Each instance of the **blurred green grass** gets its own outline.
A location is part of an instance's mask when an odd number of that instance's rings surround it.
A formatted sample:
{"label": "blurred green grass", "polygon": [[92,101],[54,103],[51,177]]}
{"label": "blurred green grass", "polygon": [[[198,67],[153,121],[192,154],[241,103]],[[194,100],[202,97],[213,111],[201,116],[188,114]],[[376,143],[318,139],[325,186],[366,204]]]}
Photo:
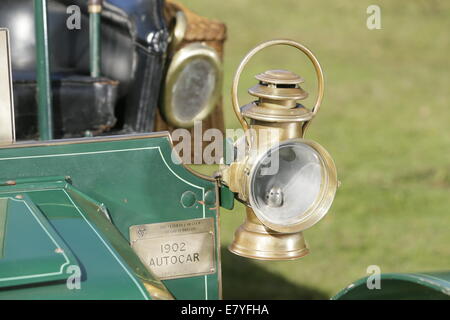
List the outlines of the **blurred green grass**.
{"label": "blurred green grass", "polygon": [[[304,233],[311,248],[311,254],[297,261],[279,262],[252,261],[230,255],[225,249],[244,216],[244,209],[239,203],[233,212],[221,210],[224,298],[311,299],[331,297],[351,282],[366,275],[367,266],[375,264],[384,272],[404,272],[450,270],[450,90],[450,2],[437,0],[365,1],[337,1],[289,0],[267,1],[233,0],[222,1],[184,0],[184,4],[199,14],[225,22],[228,27],[228,39],[225,50],[224,101],[226,124],[229,128],[240,127],[231,109],[229,93],[234,72],[245,53],[262,41],[275,38],[292,38],[308,46],[320,60],[326,76],[326,96],[320,112],[307,133],[307,138],[319,141],[335,158],[341,184],[330,212],[324,220]],[[306,79],[305,87],[311,94],[305,105],[311,105],[315,96],[314,70],[305,59],[290,48],[276,47],[259,54],[249,66],[241,82],[241,104],[251,100],[245,91],[255,82],[253,75],[271,68],[283,68],[295,71]],[[382,30],[367,30],[366,25],[366,7],[374,3],[381,7]],[[215,167],[195,167],[205,173],[211,173]]]}

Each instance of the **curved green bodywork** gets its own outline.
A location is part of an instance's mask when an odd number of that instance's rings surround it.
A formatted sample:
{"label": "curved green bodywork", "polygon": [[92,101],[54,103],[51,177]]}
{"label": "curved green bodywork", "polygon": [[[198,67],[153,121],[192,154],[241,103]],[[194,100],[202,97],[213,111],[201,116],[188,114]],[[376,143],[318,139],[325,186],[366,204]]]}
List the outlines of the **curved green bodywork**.
{"label": "curved green bodywork", "polygon": [[[221,278],[218,215],[218,189],[216,181],[194,174],[179,163],[172,161],[172,146],[168,133],[150,134],[60,141],[22,145],[17,144],[0,149],[0,199],[7,199],[7,203],[22,201],[28,203],[32,210],[21,214],[32,222],[32,213],[36,214],[59,244],[52,245],[44,241],[32,241],[22,219],[11,219],[13,213],[6,207],[3,231],[0,230],[4,250],[0,257],[0,277],[9,277],[6,264],[21,268],[23,261],[28,259],[28,273],[37,272],[47,264],[50,270],[60,266],[61,251],[71,257],[58,278],[41,279],[38,283],[32,280],[21,283],[10,283],[2,287],[0,278],[0,299],[150,299],[149,287],[164,291],[179,299],[221,299]],[[213,218],[215,229],[215,271],[210,274],[160,281],[144,266],[129,244],[129,227],[135,225],[168,222],[200,218]],[[67,269],[70,265],[81,268],[81,289],[70,289],[67,284],[74,268]],[[187,191],[192,192],[197,200],[192,207],[184,207],[179,199]]]}
{"label": "curved green bodywork", "polygon": [[[0,202],[4,204],[1,209],[0,213],[3,217],[5,233],[2,237],[2,257],[0,261],[0,288],[5,288],[35,283],[39,284],[51,281],[66,280],[69,276],[68,267],[73,266],[80,268],[72,252],[46,218],[26,194],[15,194],[0,192]],[[24,236],[27,240],[26,246],[22,245]]]}
{"label": "curved green bodywork", "polygon": [[362,300],[375,299],[412,300],[423,300],[427,299],[434,300],[450,300],[450,272],[423,273],[414,273],[410,274],[392,273],[380,275],[380,289],[369,289],[367,283],[368,277],[359,280],[349,285],[332,298],[334,300]]}
{"label": "curved green bodywork", "polygon": [[[34,183],[34,186],[20,183],[11,189],[3,187],[0,191],[0,197],[9,201],[11,210],[8,210],[4,255],[0,262],[0,299],[150,299],[149,294],[131,267],[120,253],[116,250],[108,239],[110,235],[106,234],[96,225],[92,216],[99,213],[85,211],[71,197],[65,181],[50,183]],[[80,276],[78,289],[74,284],[77,274]]]}

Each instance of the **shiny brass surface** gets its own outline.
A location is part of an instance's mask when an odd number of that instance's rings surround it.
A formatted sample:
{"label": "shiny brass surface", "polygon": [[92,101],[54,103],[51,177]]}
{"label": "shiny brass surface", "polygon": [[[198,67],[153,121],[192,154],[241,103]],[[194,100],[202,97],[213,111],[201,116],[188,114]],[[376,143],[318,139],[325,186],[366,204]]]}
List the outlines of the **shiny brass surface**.
{"label": "shiny brass surface", "polygon": [[175,25],[172,32],[171,36],[170,49],[169,51],[174,52],[179,48],[185,36],[188,25],[187,19],[185,13],[181,10],[180,10],[175,13]]}
{"label": "shiny brass surface", "polygon": [[[253,212],[264,225],[276,231],[286,233],[293,233],[303,231],[313,226],[325,216],[332,204],[338,186],[337,171],[333,160],[329,154],[324,148],[314,141],[299,138],[282,141],[285,142],[290,142],[288,141],[303,143],[313,148],[319,155],[321,162],[323,177],[319,194],[315,201],[302,216],[300,220],[293,224],[285,225],[275,224],[268,220],[264,219],[263,215],[259,213],[251,195],[248,199],[250,206],[254,208]],[[254,165],[248,174],[247,185],[247,190],[250,190],[251,177],[253,176],[256,165]],[[258,163],[260,159],[255,157],[254,164]],[[301,195],[302,190],[298,190],[299,196]]]}
{"label": "shiny brass surface", "polygon": [[[299,86],[299,84],[305,81],[302,78],[293,72],[285,70],[269,70],[265,72],[257,75],[254,77],[261,82],[248,90],[251,95],[261,98],[259,103],[261,103],[265,100],[281,100],[281,102],[274,101],[275,105],[283,106],[291,108],[296,107],[295,100],[302,100],[308,97],[308,93]],[[291,102],[290,104],[286,105],[286,102]]]}
{"label": "shiny brass surface", "polygon": [[273,134],[276,130],[277,134],[270,135],[275,139],[276,137],[280,138],[277,140],[273,140],[272,145],[281,141],[300,137],[303,135],[302,130],[302,122],[278,122],[280,123],[274,122],[269,122],[263,121],[253,120],[251,126],[252,129],[254,129],[254,132],[261,132],[261,130],[270,130]]}
{"label": "shiny brass surface", "polygon": [[[311,51],[300,43],[290,40],[278,39],[280,40],[270,40],[259,45],[250,51],[244,58],[239,65],[233,80],[231,92],[233,109],[239,121],[244,129],[245,130],[249,129],[249,124],[241,114],[240,110],[240,106],[237,93],[239,84],[240,76],[243,70],[251,58],[257,53],[265,48],[277,45],[285,45],[297,48],[305,54],[313,64],[316,72],[318,83],[318,95],[315,103],[312,109],[313,117],[316,115],[319,110],[323,98],[324,90],[324,78],[322,69],[317,59]],[[273,71],[271,77],[277,77],[286,76],[286,74],[279,73],[275,74]],[[306,122],[305,121],[303,132],[305,132],[312,118]],[[287,79],[288,82],[293,79]]]}
{"label": "shiny brass surface", "polygon": [[256,79],[263,82],[277,84],[286,84],[297,85],[304,82],[304,79],[299,76],[291,71],[279,69],[274,69],[276,70],[269,70],[259,74],[255,76]]}
{"label": "shiny brass surface", "polygon": [[263,98],[274,100],[283,100],[283,101],[287,99],[298,100],[306,99],[308,97],[308,93],[301,88],[297,87],[298,88],[280,88],[275,86],[271,86],[258,84],[247,90],[251,95]]}
{"label": "shiny brass surface", "polygon": [[14,115],[12,87],[11,64],[10,57],[9,34],[7,29],[0,29],[0,145],[5,145],[12,144],[15,140]]}
{"label": "shiny brass surface", "polygon": [[[294,224],[284,225],[274,224],[267,220],[256,210],[255,214],[262,223],[273,230],[280,232],[293,233],[308,229],[322,219],[326,214],[331,206],[338,187],[337,171],[333,160],[327,151],[320,145],[314,141],[298,138],[299,131],[301,135],[301,127],[299,123],[287,123],[286,128],[278,128],[274,127],[273,130],[278,130],[279,134],[280,140],[284,142],[297,142],[305,144],[309,146],[317,152],[321,161],[321,166],[323,177],[320,192],[316,200],[307,211],[302,214],[302,218]],[[251,183],[251,179],[256,169],[257,165],[270,147],[280,141],[267,141],[266,148],[262,148],[251,156],[246,157],[243,161],[233,163],[227,167],[222,167],[223,172],[222,179],[229,187],[231,191],[237,193],[238,199],[246,204],[250,207],[256,208],[250,193]],[[255,126],[254,133],[260,132],[261,128],[269,128],[266,126]],[[298,194],[301,195],[301,189]]]}
{"label": "shiny brass surface", "polygon": [[[246,55],[237,69],[232,86],[232,103],[234,111],[245,131],[245,141],[246,152],[244,156],[228,165],[220,165],[221,181],[233,191],[237,199],[247,205],[247,218],[235,233],[234,241],[229,248],[231,252],[249,258],[269,260],[286,260],[300,258],[309,252],[303,236],[302,231],[316,224],[328,211],[333,201],[338,184],[335,164],[326,150],[317,143],[303,139],[306,129],[319,110],[323,98],[324,88],[324,76],[319,62],[309,49],[292,40],[271,40],[258,45]],[[253,186],[260,164],[267,159],[267,154],[276,153],[282,143],[293,145],[305,145],[316,153],[322,179],[317,197],[312,199],[312,204],[289,221],[272,219],[259,211]],[[296,48],[305,53],[314,66],[318,81],[318,96],[311,111],[296,101],[304,99],[309,95],[299,86],[304,80],[295,73],[284,70],[269,70],[256,76],[258,83],[247,91],[258,99],[240,108],[237,94],[240,76],[247,63],[255,54],[263,49],[275,45],[288,45]],[[235,147],[242,146],[242,141],[236,141]],[[298,190],[299,198],[303,190]]]}
{"label": "shiny brass surface", "polygon": [[175,299],[171,293],[164,287],[157,286],[147,281],[143,280],[144,287],[145,287],[148,293],[149,293],[153,300],[175,300]]}
{"label": "shiny brass surface", "polygon": [[[262,104],[250,103],[242,108],[242,115],[251,119],[261,121],[278,123],[285,122],[304,122],[308,121],[313,118],[313,113],[301,106],[298,106],[294,108],[280,108],[272,107],[276,104],[272,104],[272,106],[268,106],[267,104]],[[253,123],[249,123],[249,127],[251,127]]]}
{"label": "shiny brass surface", "polygon": [[251,129],[255,119],[256,121],[269,123],[272,122],[278,123],[293,122],[302,122],[306,123],[314,117],[314,113],[305,108],[303,105],[297,103],[297,100],[305,99],[309,94],[297,85],[304,80],[294,73],[284,70],[270,70],[255,77],[261,82],[248,90],[250,94],[259,98],[259,100],[250,103],[242,107],[240,111],[243,117],[251,119],[249,125]]}
{"label": "shiny brass surface", "polygon": [[[211,113],[220,98],[222,75],[222,64],[219,56],[216,50],[202,43],[192,43],[182,48],[176,52],[172,58],[170,65],[167,71],[164,87],[164,93],[162,101],[161,111],[164,117],[169,124],[176,127],[189,128],[193,126],[195,121],[201,121],[207,118]],[[173,95],[174,85],[185,68],[189,63],[197,59],[204,59],[211,63],[215,72],[215,81],[213,90],[209,98],[202,107],[201,111],[196,114],[192,119],[188,120],[183,119],[178,116],[174,108],[183,106],[173,106]]]}
{"label": "shiny brass surface", "polygon": [[247,208],[247,218],[243,224],[236,230],[234,240],[229,247],[230,251],[238,255],[249,258],[264,260],[291,260],[300,258],[308,254],[309,250],[304,238],[302,232],[292,233],[281,233],[271,230],[263,225],[258,219],[251,208]]}
{"label": "shiny brass surface", "polygon": [[[249,258],[267,260],[290,260],[300,258],[309,253],[302,231],[312,226],[322,219],[329,209],[333,201],[337,187],[337,174],[333,160],[325,150],[315,142],[298,138],[293,140],[307,144],[314,148],[321,156],[324,175],[320,193],[313,205],[294,224],[286,225],[275,224],[265,219],[263,215],[258,213],[251,194],[251,178],[264,151],[258,153],[258,156],[248,157],[242,162],[232,163],[228,170],[224,170],[230,176],[224,177],[231,185],[230,189],[237,193],[237,197],[247,205],[247,216],[245,222],[236,230],[233,242],[228,249],[235,254]],[[280,130],[281,140],[290,141],[301,133],[301,122],[288,123],[286,128],[273,128]],[[261,128],[256,127],[255,133]],[[301,189],[298,194],[301,196]]]}

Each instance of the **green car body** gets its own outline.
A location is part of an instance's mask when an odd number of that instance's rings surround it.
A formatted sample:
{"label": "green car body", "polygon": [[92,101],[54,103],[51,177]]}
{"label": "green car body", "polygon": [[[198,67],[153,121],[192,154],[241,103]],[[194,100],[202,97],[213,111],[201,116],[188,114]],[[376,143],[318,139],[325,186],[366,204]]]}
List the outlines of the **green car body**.
{"label": "green car body", "polygon": [[[166,132],[148,135],[138,135],[58,141],[23,145],[17,144],[0,149],[0,219],[2,248],[0,262],[0,299],[150,299],[154,298],[203,299],[221,299],[221,277],[218,214],[219,188],[215,180],[197,175],[180,164],[174,163],[171,158],[172,148],[170,137]],[[189,275],[161,281],[143,263],[130,245],[130,226],[195,219],[214,219],[214,268],[207,274]],[[183,204],[182,197],[187,191],[194,196],[195,202],[189,207]],[[82,274],[77,289],[73,282],[74,269]]]}

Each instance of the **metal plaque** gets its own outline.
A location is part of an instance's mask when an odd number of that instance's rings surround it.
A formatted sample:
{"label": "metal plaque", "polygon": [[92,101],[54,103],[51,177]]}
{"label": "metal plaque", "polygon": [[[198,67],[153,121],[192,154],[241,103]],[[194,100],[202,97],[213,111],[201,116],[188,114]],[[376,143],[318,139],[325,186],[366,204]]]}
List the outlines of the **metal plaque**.
{"label": "metal plaque", "polygon": [[15,138],[14,119],[12,87],[11,67],[10,56],[9,39],[8,30],[0,28],[0,145],[10,144],[14,142]]}
{"label": "metal plaque", "polygon": [[132,247],[146,266],[148,266],[154,274],[162,280],[210,274],[215,272],[215,251],[214,218],[207,218],[205,219],[198,219],[186,220],[163,223],[136,225],[130,227],[130,239]]}

